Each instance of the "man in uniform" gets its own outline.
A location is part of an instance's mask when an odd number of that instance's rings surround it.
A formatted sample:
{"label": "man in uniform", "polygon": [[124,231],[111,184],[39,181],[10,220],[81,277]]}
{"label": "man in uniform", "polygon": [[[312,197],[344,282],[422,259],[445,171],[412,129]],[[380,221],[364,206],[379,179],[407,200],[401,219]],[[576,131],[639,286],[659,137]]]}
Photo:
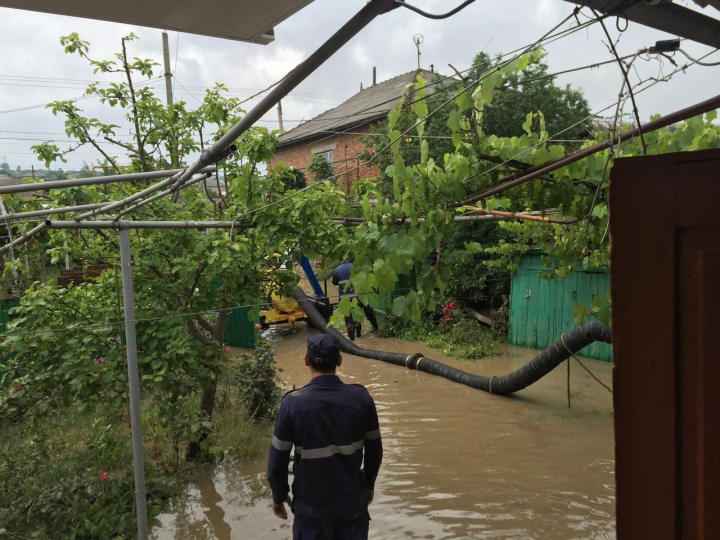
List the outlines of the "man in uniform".
{"label": "man in uniform", "polygon": [[[382,459],[382,446],[376,409],[373,399],[363,386],[343,383],[335,374],[342,361],[338,340],[331,336],[320,333],[309,338],[305,364],[310,370],[311,379],[308,385],[287,393],[283,398],[273,434],[268,467],[268,478],[273,494],[272,511],[279,518],[288,519],[285,502],[290,503],[294,514],[293,539],[332,540],[364,540],[368,538],[369,519],[368,506],[373,500],[375,483]],[[288,482],[288,466],[293,445],[294,453],[292,499]]]}
{"label": "man in uniform", "polygon": [[[333,271],[332,284],[339,286],[339,292],[341,299],[345,297],[353,297],[357,296],[352,286],[348,284],[351,274],[353,263],[351,259],[347,258]],[[354,341],[355,337],[361,337],[361,324],[354,321],[351,315],[345,316],[345,322],[348,336],[351,341]],[[378,331],[378,323],[373,309],[369,306],[364,305],[358,298],[358,306],[363,309],[365,316],[372,325],[373,332]]]}

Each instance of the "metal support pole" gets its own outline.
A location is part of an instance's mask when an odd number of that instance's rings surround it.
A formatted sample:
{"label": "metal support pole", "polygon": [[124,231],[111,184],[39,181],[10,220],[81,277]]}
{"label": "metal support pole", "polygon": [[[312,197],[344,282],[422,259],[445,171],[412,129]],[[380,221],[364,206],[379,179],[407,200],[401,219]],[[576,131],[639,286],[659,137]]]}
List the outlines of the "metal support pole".
{"label": "metal support pole", "polygon": [[450,205],[452,207],[466,206],[473,203],[502,193],[516,186],[523,184],[592,155],[615,145],[636,137],[642,133],[648,133],[714,110],[720,107],[720,94],[710,99],[671,113],[660,118],[646,123],[641,127],[634,127],[626,132],[596,144],[574,152],[563,157],[528,169],[518,178],[504,182],[505,179],[499,179],[500,185],[473,197]]}
{"label": "metal support pole", "polygon": [[135,495],[139,540],[148,540],[148,533],[146,493],[141,421],[139,376],[138,369],[132,270],[132,259],[130,247],[129,232],[126,228],[119,230],[121,269],[124,309],[124,314],[128,376],[132,442],[135,483]]}
{"label": "metal support pole", "polygon": [[284,131],[283,118],[282,104],[280,100],[278,103],[277,110],[278,115],[279,129],[280,131]]}
{"label": "metal support pole", "polygon": [[172,78],[172,74],[170,68],[170,57],[168,40],[168,36],[167,32],[162,32],[162,39],[164,62],[166,89],[166,93],[167,105],[169,106],[173,105]]}
{"label": "metal support pole", "polygon": [[[54,181],[6,186],[0,186],[0,195],[5,194],[17,193],[35,191],[46,191],[52,189],[65,189],[69,187],[96,185],[143,180],[149,180],[158,178],[173,177],[185,169],[175,169],[173,170],[157,171],[137,173],[132,173],[90,178]],[[216,166],[208,166],[196,172],[201,173],[212,173],[216,171]]]}

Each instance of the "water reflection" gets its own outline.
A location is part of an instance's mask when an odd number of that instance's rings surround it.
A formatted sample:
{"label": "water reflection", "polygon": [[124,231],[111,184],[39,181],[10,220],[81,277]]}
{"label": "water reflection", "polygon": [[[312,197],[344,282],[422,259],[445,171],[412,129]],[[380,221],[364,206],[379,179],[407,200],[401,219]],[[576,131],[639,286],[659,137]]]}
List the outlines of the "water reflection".
{"label": "water reflection", "polygon": [[[573,409],[567,408],[564,370],[557,370],[514,398],[495,397],[430,375],[375,361],[346,356],[340,373],[341,379],[366,385],[376,400],[385,446],[385,461],[376,485],[376,501],[371,508],[371,537],[375,539],[492,539],[515,538],[542,539],[614,539],[614,469],[611,395],[579,370],[572,372]],[[291,537],[290,524],[277,519],[268,510],[269,494],[264,478],[266,459],[264,455],[248,462],[218,466],[205,482],[190,491],[191,501],[174,513],[162,515],[154,531],[156,539],[282,539]],[[507,346],[510,355],[473,362],[452,361],[422,345],[364,336],[358,343],[371,348],[407,352],[423,351],[429,356],[469,371],[489,375],[506,373],[528,361],[534,352]],[[289,388],[305,384],[309,380],[301,359],[308,334],[303,325],[277,332],[282,339],[275,344],[284,384]],[[589,361],[592,370],[603,380],[611,380],[610,364]]]}

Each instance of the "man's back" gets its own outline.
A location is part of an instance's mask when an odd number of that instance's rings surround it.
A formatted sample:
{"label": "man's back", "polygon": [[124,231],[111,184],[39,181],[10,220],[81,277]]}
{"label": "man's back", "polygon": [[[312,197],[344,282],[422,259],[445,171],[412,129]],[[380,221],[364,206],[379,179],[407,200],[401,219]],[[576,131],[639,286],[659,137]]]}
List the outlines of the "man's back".
{"label": "man's back", "polygon": [[[351,515],[365,510],[366,490],[373,489],[381,459],[382,449],[375,405],[367,390],[361,386],[344,384],[335,374],[313,378],[307,386],[289,393],[284,397],[276,426],[272,452],[269,466],[271,487],[283,489],[282,469],[283,453],[289,455],[290,446],[295,445],[293,497],[293,513],[316,518]],[[365,471],[361,469],[363,457],[365,449]],[[272,472],[279,467],[280,479]]]}
{"label": "man's back", "polygon": [[355,292],[352,285],[348,285],[354,263],[349,260],[345,260],[334,270],[333,274],[332,283],[337,286],[338,284],[340,296],[347,296],[354,295]]}

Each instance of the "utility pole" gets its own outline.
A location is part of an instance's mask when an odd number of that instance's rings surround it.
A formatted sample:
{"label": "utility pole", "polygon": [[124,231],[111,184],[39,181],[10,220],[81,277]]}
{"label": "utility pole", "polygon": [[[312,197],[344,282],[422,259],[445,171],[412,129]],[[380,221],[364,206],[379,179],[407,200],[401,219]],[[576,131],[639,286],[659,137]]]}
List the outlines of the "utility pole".
{"label": "utility pole", "polygon": [[421,54],[420,49],[420,45],[424,40],[424,36],[420,34],[416,34],[413,38],[413,40],[416,46],[417,50],[417,69],[420,70],[420,58]]}
{"label": "utility pole", "polygon": [[[167,32],[163,31],[162,35],[163,51],[165,73],[166,91],[166,98],[168,107],[173,106],[172,73],[170,67],[170,56],[168,38]],[[178,147],[178,143],[172,135],[169,141],[172,166],[175,168],[179,168]]]}
{"label": "utility pole", "polygon": [[281,101],[279,101],[278,104],[277,108],[279,125],[279,130],[284,131],[282,107]]}
{"label": "utility pole", "polygon": [[169,106],[173,105],[172,80],[172,74],[170,68],[170,57],[168,40],[168,36],[167,32],[163,32],[162,35],[163,50],[165,74],[166,89],[167,105]]}

